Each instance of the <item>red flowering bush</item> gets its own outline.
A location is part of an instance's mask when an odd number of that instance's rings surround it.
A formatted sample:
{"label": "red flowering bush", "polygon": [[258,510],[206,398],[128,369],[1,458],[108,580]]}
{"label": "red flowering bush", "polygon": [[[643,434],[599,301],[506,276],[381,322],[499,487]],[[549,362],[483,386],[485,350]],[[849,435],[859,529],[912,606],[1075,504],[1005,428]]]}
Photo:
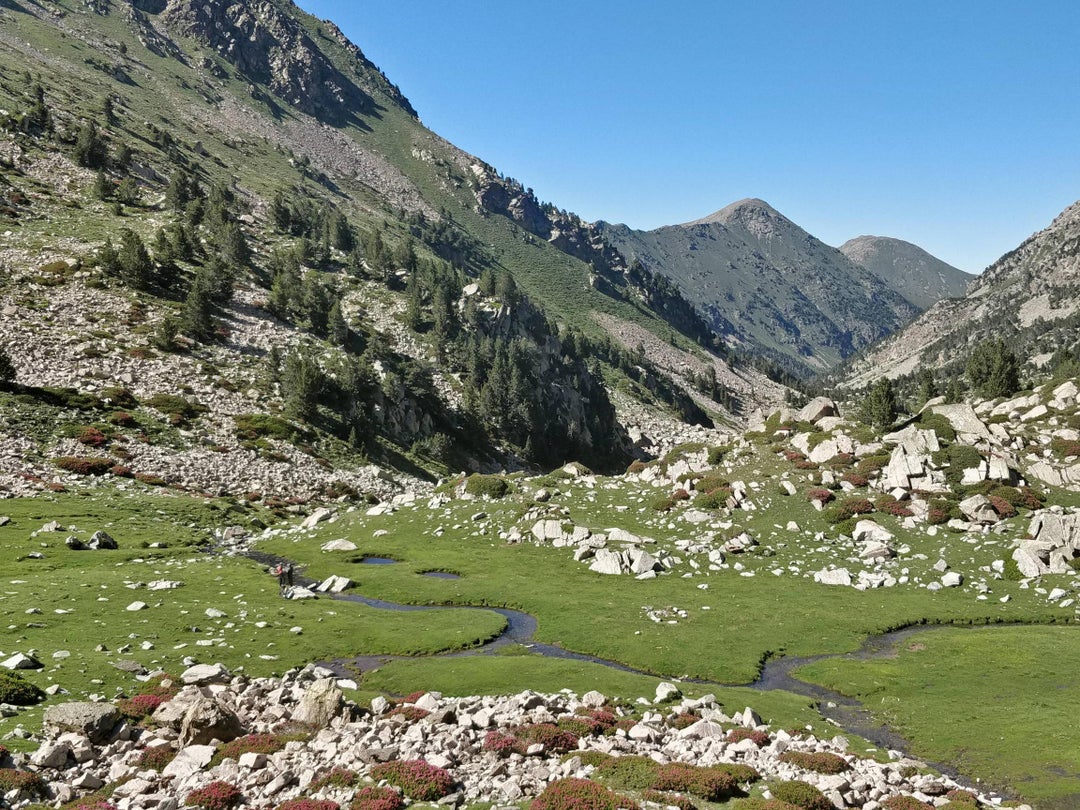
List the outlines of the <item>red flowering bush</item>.
{"label": "red flowering bush", "polygon": [[803,769],[825,774],[838,774],[849,769],[850,765],[844,758],[831,753],[821,752],[785,751],[780,757],[781,761]]}
{"label": "red flowering bush", "polygon": [[410,798],[420,801],[434,801],[452,792],[454,781],[452,776],[444,769],[434,766],[422,760],[398,760],[375,765],[371,770],[371,776],[376,779],[382,779],[399,788]]}
{"label": "red flowering bush", "polygon": [[797,462],[806,460],[806,456],[801,452],[794,450],[785,450],[783,453],[785,459],[790,462]]}
{"label": "red flowering bush", "polygon": [[850,472],[844,476],[842,480],[856,487],[864,487],[869,484],[869,480],[867,476],[858,472]]}
{"label": "red flowering bush", "polygon": [[202,808],[202,810],[227,810],[240,802],[242,798],[241,792],[236,786],[224,781],[219,780],[213,782],[202,788],[193,791],[185,798],[185,805]]}
{"label": "red flowering bush", "polygon": [[740,763],[720,763],[715,765],[710,766],[710,769],[730,774],[739,784],[755,782],[761,778],[759,772],[754,768],[748,765]]}
{"label": "red flowering bush", "polygon": [[0,770],[0,794],[15,790],[41,794],[44,790],[44,782],[39,774],[23,770],[6,768]]}
{"label": "red flowering bush", "polygon": [[414,705],[400,705],[391,710],[387,716],[400,716],[410,722],[416,722],[428,716],[430,712]]}
{"label": "red flowering bush", "polygon": [[86,426],[81,428],[76,438],[79,443],[89,447],[101,447],[108,443],[109,439],[102,431],[95,427],[91,426]]}
{"label": "red flowering bush", "polygon": [[830,490],[823,488],[812,488],[805,493],[808,501],[819,501],[824,504],[833,500],[835,496]]}
{"label": "red flowering bush", "polygon": [[794,468],[801,470],[815,470],[819,469],[819,464],[815,462],[807,460],[799,460],[794,463]]}
{"label": "red flowering bush", "polygon": [[618,808],[636,808],[637,804],[633,800],[615,793],[602,785],[586,779],[566,778],[551,783],[545,789],[530,805],[530,810],[618,810]]}
{"label": "red flowering bush", "polygon": [[734,743],[749,739],[752,740],[757,747],[763,747],[769,744],[769,737],[767,733],[763,731],[744,728],[735,728],[728,732],[727,739],[728,742]]}
{"label": "red flowering bush", "polygon": [[897,500],[894,496],[886,494],[880,497],[874,501],[874,506],[878,511],[900,517],[910,517],[913,513],[907,505]]}
{"label": "red flowering bush", "polygon": [[778,799],[749,798],[740,801],[738,805],[738,810],[802,810],[798,806]]}
{"label": "red flowering bush", "polygon": [[740,793],[737,781],[732,775],[717,769],[698,767],[683,763],[671,763],[660,768],[652,785],[653,789],[664,791],[674,791],[685,792],[709,802],[717,802],[731,797]]}
{"label": "red flowering bush", "polygon": [[945,794],[945,798],[952,802],[973,804],[971,805],[977,805],[978,801],[976,794],[966,790],[958,789],[952,789]]}
{"label": "red flowering bush", "polygon": [[672,493],[671,498],[676,501],[684,501],[690,499],[690,495],[688,491],[684,488],[679,488]]}
{"label": "red flowering bush", "polygon": [[338,803],[331,800],[322,800],[302,797],[284,801],[277,806],[275,810],[339,810],[340,806]]}
{"label": "red flowering bush", "polygon": [[400,810],[405,807],[405,800],[398,791],[392,788],[367,786],[356,792],[351,805],[351,810]]}
{"label": "red flowering bush", "polygon": [[988,501],[999,517],[1004,518],[1014,517],[1017,513],[1016,507],[1006,499],[995,495],[989,495]]}
{"label": "red flowering bush", "polygon": [[140,694],[130,698],[118,701],[117,706],[122,716],[132,720],[140,720],[152,714],[161,704],[165,702],[165,698],[156,694]]}
{"label": "red flowering bush", "polygon": [[147,768],[159,771],[163,770],[177,755],[177,751],[167,745],[162,745],[145,749],[140,755],[137,761],[137,765],[142,768]]}
{"label": "red flowering bush", "polygon": [[415,691],[410,693],[401,699],[400,703],[405,704],[414,704],[427,693],[423,691]]}
{"label": "red flowering bush", "polygon": [[559,753],[576,749],[578,745],[578,735],[550,723],[539,723],[516,729],[515,736],[526,744],[541,744],[547,751]]}
{"label": "red flowering bush", "polygon": [[311,790],[316,791],[326,787],[343,788],[348,788],[353,787],[357,784],[359,777],[357,773],[347,768],[341,767],[335,767],[313,781],[310,786]]}
{"label": "red flowering bush", "polygon": [[523,754],[525,750],[525,746],[515,736],[498,731],[491,731],[486,734],[482,744],[482,750],[494,753],[502,757],[506,757],[513,753]]}
{"label": "red flowering bush", "polygon": [[0,760],[2,760],[9,754],[9,750],[6,746],[0,745]]}
{"label": "red flowering bush", "polygon": [[105,474],[115,463],[108,458],[74,457],[59,457],[53,459],[53,463],[62,470],[79,475],[88,475],[97,476]]}

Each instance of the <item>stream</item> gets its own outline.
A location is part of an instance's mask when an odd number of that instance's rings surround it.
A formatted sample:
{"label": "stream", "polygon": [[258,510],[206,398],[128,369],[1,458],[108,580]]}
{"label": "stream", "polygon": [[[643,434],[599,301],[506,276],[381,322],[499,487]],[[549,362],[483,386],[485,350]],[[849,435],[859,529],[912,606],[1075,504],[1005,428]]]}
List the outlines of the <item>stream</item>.
{"label": "stream", "polygon": [[[927,625],[915,626],[869,637],[857,651],[801,657],[770,657],[764,663],[756,681],[745,684],[727,684],[701,679],[686,678],[674,680],[700,685],[726,687],[739,686],[762,691],[781,690],[801,695],[813,700],[818,711],[841,731],[857,735],[884,749],[907,753],[911,747],[903,737],[874,718],[859,701],[822,686],[797,679],[790,673],[801,666],[828,659],[865,660],[892,656],[903,642],[916,635],[948,625]],[[447,609],[484,610],[497,613],[506,619],[507,625],[501,634],[476,648],[436,654],[440,657],[461,657],[492,654],[501,648],[513,644],[523,645],[532,654],[595,664],[622,671],[657,678],[664,676],[627,666],[614,661],[571,651],[558,646],[532,641],[538,624],[535,617],[522,611],[497,607],[449,605],[409,605],[369,597],[353,593],[325,594],[333,599],[359,603],[378,609],[409,612]],[[347,678],[350,670],[368,671],[394,660],[408,660],[411,656],[389,655],[367,655],[318,663]],[[249,549],[244,556],[266,566],[291,562],[285,558]],[[928,762],[935,769],[956,779],[965,779],[956,770],[942,763]],[[305,587],[317,585],[316,581],[297,574],[294,582]]]}

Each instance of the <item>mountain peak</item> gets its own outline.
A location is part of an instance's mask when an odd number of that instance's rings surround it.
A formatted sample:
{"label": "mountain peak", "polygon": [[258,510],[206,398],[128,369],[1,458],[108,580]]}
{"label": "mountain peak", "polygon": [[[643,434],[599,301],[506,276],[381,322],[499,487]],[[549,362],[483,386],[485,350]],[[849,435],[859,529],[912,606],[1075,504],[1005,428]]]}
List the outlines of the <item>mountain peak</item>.
{"label": "mountain peak", "polygon": [[783,215],[765,201],[758,198],[745,198],[734,202],[705,217],[683,224],[688,226],[717,223],[726,225],[734,221],[745,221],[750,218],[756,218],[762,216],[770,218],[778,218],[788,221]]}

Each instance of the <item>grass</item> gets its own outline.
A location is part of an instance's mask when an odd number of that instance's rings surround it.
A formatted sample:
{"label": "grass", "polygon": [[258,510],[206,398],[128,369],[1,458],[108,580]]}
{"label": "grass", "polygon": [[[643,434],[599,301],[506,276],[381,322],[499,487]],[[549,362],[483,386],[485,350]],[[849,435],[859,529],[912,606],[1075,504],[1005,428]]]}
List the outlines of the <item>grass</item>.
{"label": "grass", "polygon": [[[221,504],[178,497],[109,497],[104,491],[96,499],[74,495],[3,501],[1,512],[12,520],[0,529],[0,557],[5,575],[0,590],[0,650],[10,652],[36,649],[45,669],[23,673],[27,680],[43,688],[56,682],[76,697],[136,688],[135,679],[111,666],[118,659],[136,659],[146,667],[182,672],[184,656],[243,669],[253,676],[273,674],[314,661],[365,653],[423,654],[471,646],[500,632],[505,622],[499,615],[484,611],[454,610],[429,613],[389,613],[353,603],[329,600],[289,601],[280,599],[276,580],[250,560],[192,552],[191,546],[206,539],[206,527],[226,524]],[[118,551],[72,552],[63,545],[69,532],[85,540],[97,529],[107,530],[121,545]],[[0,722],[0,737],[18,723],[33,725],[39,721],[41,706]],[[182,581],[183,587],[151,592],[141,584],[164,579]],[[64,526],[64,531],[29,535],[53,518]],[[148,609],[132,612],[125,608],[136,600],[148,603]],[[149,541],[169,544],[167,549],[142,548]],[[222,610],[226,617],[208,618],[207,608]],[[44,559],[27,559],[31,551],[44,553]],[[228,524],[243,517],[230,512]],[[70,656],[53,658],[61,650]]]}
{"label": "grass", "polygon": [[1043,810],[1074,808],[1080,800],[1080,728],[1073,722],[1061,722],[1080,713],[1080,687],[1075,676],[1080,666],[1080,650],[1076,627],[1004,627],[980,629],[939,629],[910,638],[894,657],[871,660],[833,659],[797,669],[797,676],[860,699],[871,711],[910,740],[917,755],[936,761],[952,763],[961,771],[994,784],[1011,788]]}

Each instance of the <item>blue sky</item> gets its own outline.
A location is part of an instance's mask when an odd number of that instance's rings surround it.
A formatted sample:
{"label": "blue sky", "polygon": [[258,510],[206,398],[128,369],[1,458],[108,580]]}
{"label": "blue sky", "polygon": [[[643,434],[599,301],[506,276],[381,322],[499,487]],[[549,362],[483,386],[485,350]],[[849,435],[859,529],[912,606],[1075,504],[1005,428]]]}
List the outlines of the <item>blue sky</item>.
{"label": "blue sky", "polygon": [[429,128],[533,188],[539,197],[591,220],[603,219],[645,229],[697,219],[741,197],[760,197],[829,245],[866,233],[909,239],[965,271],[978,272],[1080,198],[1080,46],[1080,2],[903,2],[719,1],[478,2],[299,0],[306,10],[335,22],[408,96]]}

